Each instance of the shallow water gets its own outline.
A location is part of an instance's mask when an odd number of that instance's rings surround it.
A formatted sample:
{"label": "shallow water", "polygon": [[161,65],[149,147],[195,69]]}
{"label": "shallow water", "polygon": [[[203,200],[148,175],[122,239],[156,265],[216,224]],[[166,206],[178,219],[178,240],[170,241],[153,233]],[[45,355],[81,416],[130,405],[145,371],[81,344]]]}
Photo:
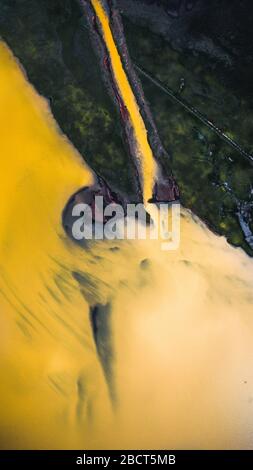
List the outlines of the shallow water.
{"label": "shallow water", "polygon": [[[0,407],[0,435],[2,448],[104,448],[108,447],[143,448],[252,448],[253,375],[252,371],[253,345],[252,339],[253,261],[239,249],[232,248],[225,240],[213,234],[188,211],[181,212],[181,247],[175,252],[162,252],[160,241],[100,242],[85,250],[67,239],[61,225],[61,213],[70,195],[83,186],[92,183],[93,177],[80,156],[58,129],[45,100],[36,94],[6,46],[0,43],[0,111],[2,181],[0,188],[0,263],[1,267],[0,288],[1,323],[0,362],[2,376]],[[92,334],[89,318],[89,305],[111,303],[114,385],[117,398],[115,406],[111,404],[107,385]],[[73,272],[86,277],[87,282],[82,285],[73,277]]]}

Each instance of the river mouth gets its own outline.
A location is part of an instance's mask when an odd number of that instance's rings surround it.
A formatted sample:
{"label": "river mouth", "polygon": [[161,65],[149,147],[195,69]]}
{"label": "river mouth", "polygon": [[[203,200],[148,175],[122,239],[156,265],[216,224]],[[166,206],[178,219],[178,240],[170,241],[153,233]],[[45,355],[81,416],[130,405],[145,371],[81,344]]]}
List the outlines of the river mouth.
{"label": "river mouth", "polygon": [[[91,168],[105,179],[116,192],[120,191],[135,201],[140,198],[140,189],[136,182],[136,169],[125,145],[116,109],[106,91],[97,58],[94,54],[85,16],[78,3],[67,0],[61,5],[57,0],[47,1],[42,5],[39,0],[15,5],[7,0],[0,19],[1,35],[24,66],[30,80],[39,92],[48,99],[54,116],[63,131],[74,144]],[[239,5],[234,1],[225,9],[207,8],[208,28],[202,41],[203,29],[207,22],[194,20],[194,16],[201,4],[210,5],[204,0],[200,0],[191,12],[187,12],[185,17],[194,22],[190,33],[194,35],[197,26],[198,35],[192,38],[181,30],[179,45],[172,37],[166,38],[150,25],[150,20],[164,17],[148,14],[147,9],[153,12],[153,4],[162,2],[144,2],[148,7],[140,9],[138,0],[119,0],[127,43],[132,60],[171,89],[214,121],[218,126],[226,131],[250,154],[251,130],[252,74],[251,65],[251,45],[250,4],[248,0]],[[249,255],[253,254],[241,228],[241,216],[246,219],[246,225],[252,216],[250,188],[252,177],[252,167],[224,143],[174,103],[161,91],[142,76],[141,81],[163,143],[173,162],[173,171],[181,191],[181,200],[184,206],[189,208],[208,224],[211,230],[226,237],[230,244],[242,247]],[[232,68],[225,60],[228,50],[225,46],[237,52]],[[174,25],[168,29],[172,36],[182,23],[182,18],[170,20]],[[225,48],[220,56],[217,31],[221,33],[222,43]],[[165,158],[166,170],[171,171],[172,162]],[[139,19],[137,10],[146,17],[146,22]],[[101,138],[99,142],[96,136],[97,125]],[[202,49],[206,43],[207,51]],[[243,214],[239,212],[244,205]]]}
{"label": "river mouth", "polygon": [[[14,183],[12,157],[17,171],[16,190],[21,218],[26,217],[26,224],[19,222],[10,241],[12,248],[7,257],[6,249],[2,250],[1,300],[5,337],[1,345],[1,367],[4,377],[4,386],[1,391],[1,441],[4,448],[35,448],[39,445],[43,448],[89,447],[161,447],[170,443],[171,447],[236,448],[250,446],[252,376],[251,371],[252,343],[251,339],[252,279],[252,261],[241,251],[228,246],[225,240],[214,235],[190,213],[182,213],[182,239],[179,251],[163,253],[159,244],[153,241],[97,243],[95,249],[85,250],[75,246],[64,234],[60,219],[63,187],[70,195],[74,190],[66,187],[70,175],[78,188],[91,178],[74,149],[59,134],[45,104],[28,85],[6,46],[1,46],[1,83],[8,101],[10,112],[26,100],[26,113],[15,113],[17,121],[12,121],[11,147],[7,131],[4,135],[9,157],[5,162],[5,176],[12,181],[12,185],[1,186],[2,201],[10,201],[9,192]],[[48,172],[46,199],[43,173],[46,169],[45,154],[51,161],[49,149],[58,150],[50,187]],[[27,174],[27,163],[33,171],[25,186],[28,193],[36,186],[36,204],[40,204],[40,212],[28,204],[21,176]],[[21,121],[25,147],[32,150],[32,160],[25,160],[20,144],[20,125]],[[116,402],[116,419],[111,412],[108,384]],[[52,147],[46,147],[41,125],[52,142]],[[102,311],[102,324],[97,312],[90,325],[90,305],[94,312]],[[102,333],[109,326],[111,340],[106,342]],[[15,426],[17,438],[12,434],[10,426]],[[111,358],[109,367],[103,354]],[[6,115],[0,125],[6,125]],[[34,427],[34,419],[41,425]],[[31,164],[36,156],[37,164]],[[45,166],[38,165],[41,159]],[[55,175],[59,186],[57,191]]]}
{"label": "river mouth", "polygon": [[0,410],[0,447],[4,449],[58,449],[131,448],[252,449],[252,404],[253,388],[252,365],[252,306],[253,270],[252,259],[240,249],[230,246],[225,239],[214,234],[190,211],[181,209],[181,241],[177,250],[162,251],[160,240],[101,240],[87,247],[76,245],[65,232],[62,222],[62,211],[71,196],[80,192],[80,188],[96,186],[96,176],[70,142],[60,131],[51,113],[48,103],[32,87],[19,64],[7,46],[0,42],[0,102],[4,113],[0,110],[2,183],[0,187],[0,241],[0,285],[1,331],[0,360],[2,375]]}

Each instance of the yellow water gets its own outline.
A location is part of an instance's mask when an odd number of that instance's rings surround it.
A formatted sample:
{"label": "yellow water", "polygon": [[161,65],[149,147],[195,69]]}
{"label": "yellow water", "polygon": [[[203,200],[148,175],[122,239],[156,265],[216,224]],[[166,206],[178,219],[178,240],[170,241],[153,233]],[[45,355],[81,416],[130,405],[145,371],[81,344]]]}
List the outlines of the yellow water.
{"label": "yellow water", "polygon": [[[77,152],[56,126],[46,101],[32,89],[7,47],[0,42],[0,147],[1,169],[0,204],[0,361],[1,378],[0,399],[0,442],[2,448],[173,448],[239,448],[252,447],[253,399],[253,314],[253,263],[244,253],[229,246],[224,239],[216,236],[188,212],[183,211],[181,219],[181,243],[179,251],[162,252],[160,241],[117,241],[118,251],[109,251],[113,242],[97,242],[91,251],[83,250],[67,239],[61,225],[61,212],[71,194],[81,187],[92,182],[93,176]],[[116,409],[112,412],[106,384],[96,352],[89,322],[87,297],[90,303],[111,301],[113,342],[115,352],[114,375],[118,400]],[[94,284],[97,289],[81,287],[73,278],[72,271],[89,274],[89,285]]]}
{"label": "yellow water", "polygon": [[[76,410],[78,406],[77,380],[84,380],[88,373],[91,401],[96,401],[96,406],[109,407],[107,392],[95,351],[88,318],[88,306],[71,275],[71,269],[84,264],[83,256],[65,238],[61,223],[61,212],[71,194],[84,185],[93,183],[93,176],[79,155],[58,129],[49,112],[47,103],[31,88],[5,45],[0,43],[0,126],[1,132],[0,239],[1,353],[0,358],[1,368],[0,431],[2,445],[26,446],[49,445],[74,445],[78,440],[76,433]],[[65,433],[64,422],[69,428],[69,432]],[[83,437],[90,431],[90,427],[86,433],[83,427]],[[59,393],[57,386],[63,391]]]}
{"label": "yellow water", "polygon": [[115,80],[121,97],[128,111],[135,138],[136,146],[136,155],[140,165],[143,196],[145,202],[152,198],[152,191],[157,173],[157,167],[147,136],[147,131],[132,89],[130,85],[122,63],[121,58],[114,40],[110,26],[109,20],[106,12],[100,0],[90,0],[93,7],[100,22],[104,39],[111,62],[111,65]]}

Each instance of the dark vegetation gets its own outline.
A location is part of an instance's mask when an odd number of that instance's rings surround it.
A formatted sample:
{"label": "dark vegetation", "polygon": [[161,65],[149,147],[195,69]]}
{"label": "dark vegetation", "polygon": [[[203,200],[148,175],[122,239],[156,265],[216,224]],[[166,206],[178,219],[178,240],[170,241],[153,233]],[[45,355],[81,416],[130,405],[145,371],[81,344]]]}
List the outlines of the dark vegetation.
{"label": "dark vegetation", "polygon": [[[62,131],[67,135],[83,156],[87,163],[115,189],[135,198],[134,172],[122,139],[119,117],[104,86],[96,57],[93,52],[88,33],[85,27],[85,19],[76,0],[0,0],[0,33],[24,66],[30,80],[41,94],[48,98],[53,113]],[[145,93],[155,118],[164,145],[172,157],[172,168],[180,187],[182,202],[208,223],[214,230],[223,235],[233,244],[244,248],[248,253],[252,254],[239,223],[238,211],[244,209],[249,227],[253,209],[253,167],[239,153],[233,150],[179,106],[172,103],[168,97],[146,79],[142,78]],[[246,80],[250,62],[250,55],[241,60],[241,51],[233,44],[234,36],[227,40],[226,47],[231,46],[239,58],[230,66],[207,54],[194,51],[194,41],[190,52],[179,48],[175,50],[165,38],[150,31],[148,25],[140,27],[137,23],[124,18],[124,26],[131,57],[153,75],[172,88],[208,116],[252,154],[253,150],[252,137],[253,122],[252,93],[253,84]],[[213,34],[212,26],[208,24],[207,34]],[[198,21],[195,29],[204,28]]]}

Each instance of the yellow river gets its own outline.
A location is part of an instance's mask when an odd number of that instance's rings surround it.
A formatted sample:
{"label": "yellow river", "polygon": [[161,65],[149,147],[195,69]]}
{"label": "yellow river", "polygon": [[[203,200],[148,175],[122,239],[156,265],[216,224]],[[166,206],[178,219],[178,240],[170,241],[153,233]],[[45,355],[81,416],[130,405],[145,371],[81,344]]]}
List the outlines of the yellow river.
{"label": "yellow river", "polygon": [[[181,245],[177,251],[161,252],[160,240],[98,242],[88,251],[74,244],[65,234],[61,224],[61,214],[68,198],[81,187],[92,183],[93,175],[79,154],[56,125],[47,102],[29,84],[22,69],[4,43],[0,43],[0,148],[1,170],[0,201],[0,358],[1,381],[0,396],[0,448],[247,448],[252,447],[253,397],[253,308],[253,262],[243,252],[228,245],[226,240],[211,233],[200,221],[183,209],[181,217]],[[102,368],[96,351],[89,320],[89,305],[108,302],[112,304],[112,338],[115,354],[113,366],[117,401],[116,407],[112,406]],[[90,279],[85,291],[72,276],[74,270]],[[110,250],[116,244],[120,250]]]}
{"label": "yellow river", "polygon": [[136,157],[140,166],[143,197],[144,203],[151,199],[153,194],[152,191],[157,174],[158,169],[155,160],[154,161],[152,150],[148,142],[147,131],[134,94],[127,77],[118,51],[112,34],[108,17],[100,1],[101,0],[91,0],[92,5],[100,22],[101,27],[104,39],[110,59],[113,74],[120,94],[129,114],[136,144]]}

